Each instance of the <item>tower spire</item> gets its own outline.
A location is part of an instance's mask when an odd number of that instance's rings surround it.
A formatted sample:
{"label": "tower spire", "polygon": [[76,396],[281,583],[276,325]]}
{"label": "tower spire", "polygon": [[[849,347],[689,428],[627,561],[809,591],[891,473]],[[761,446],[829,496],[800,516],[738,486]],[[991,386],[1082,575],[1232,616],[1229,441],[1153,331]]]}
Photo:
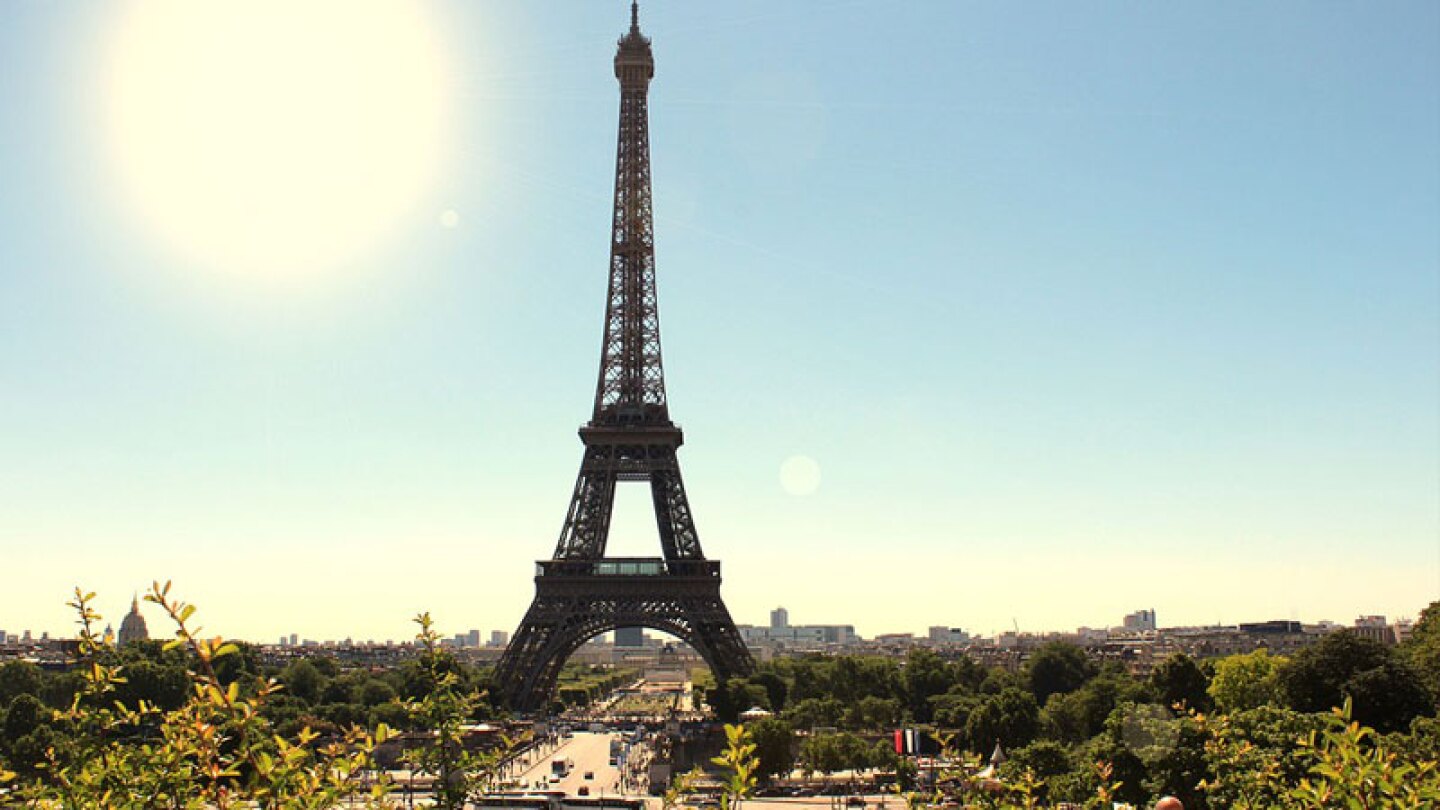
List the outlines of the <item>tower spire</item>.
{"label": "tower spire", "polygon": [[592,424],[669,425],[662,363],[655,276],[650,150],[648,131],[648,86],[654,74],[654,59],[649,40],[638,29],[638,2],[632,2],[631,30],[618,41],[613,70],[621,89],[610,252],[609,284],[605,324]]}

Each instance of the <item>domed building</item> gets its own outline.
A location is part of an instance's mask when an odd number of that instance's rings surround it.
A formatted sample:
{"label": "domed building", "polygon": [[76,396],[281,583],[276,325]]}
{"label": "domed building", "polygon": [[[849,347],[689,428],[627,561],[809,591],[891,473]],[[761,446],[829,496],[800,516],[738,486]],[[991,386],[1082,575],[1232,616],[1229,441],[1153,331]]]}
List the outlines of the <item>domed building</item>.
{"label": "domed building", "polygon": [[138,608],[138,596],[132,600],[132,607],[130,613],[125,616],[121,623],[118,636],[118,645],[122,646],[133,641],[139,641],[148,639],[148,629],[145,621]]}

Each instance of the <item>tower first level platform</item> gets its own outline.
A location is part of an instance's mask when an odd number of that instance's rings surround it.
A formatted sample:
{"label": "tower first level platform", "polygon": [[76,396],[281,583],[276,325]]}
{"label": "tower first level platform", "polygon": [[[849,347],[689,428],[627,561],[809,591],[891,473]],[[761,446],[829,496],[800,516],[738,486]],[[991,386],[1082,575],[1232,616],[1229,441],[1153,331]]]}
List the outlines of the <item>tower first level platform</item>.
{"label": "tower first level platform", "polygon": [[544,710],[555,688],[562,665],[582,644],[600,634],[624,627],[643,627],[672,635],[692,646],[712,670],[718,682],[750,672],[751,659],[720,595],[720,562],[712,560],[666,560],[662,558],[604,558],[593,560],[547,560],[536,562],[536,596],[497,671],[496,679],[512,708],[521,711]]}

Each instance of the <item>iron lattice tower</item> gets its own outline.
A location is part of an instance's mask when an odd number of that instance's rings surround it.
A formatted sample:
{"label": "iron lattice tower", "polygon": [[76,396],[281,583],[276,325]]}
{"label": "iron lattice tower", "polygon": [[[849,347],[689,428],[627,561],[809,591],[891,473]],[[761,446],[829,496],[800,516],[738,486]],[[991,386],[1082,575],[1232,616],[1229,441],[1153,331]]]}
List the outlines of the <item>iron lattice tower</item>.
{"label": "iron lattice tower", "polygon": [[[543,709],[553,691],[561,666],[580,645],[598,634],[620,627],[646,627],[673,634],[690,644],[707,661],[718,681],[751,672],[754,664],[720,596],[720,562],[704,558],[686,495],[677,458],[684,434],[669,416],[664,382],[656,290],[647,95],[655,67],[649,39],[640,34],[637,6],[632,2],[630,29],[619,41],[613,67],[620,86],[620,108],[608,291],[602,349],[592,419],[578,431],[586,450],[553,559],[537,562],[536,595],[496,671],[496,685],[511,708],[524,711]],[[663,556],[658,558],[605,558],[616,484],[623,481],[649,482]]]}

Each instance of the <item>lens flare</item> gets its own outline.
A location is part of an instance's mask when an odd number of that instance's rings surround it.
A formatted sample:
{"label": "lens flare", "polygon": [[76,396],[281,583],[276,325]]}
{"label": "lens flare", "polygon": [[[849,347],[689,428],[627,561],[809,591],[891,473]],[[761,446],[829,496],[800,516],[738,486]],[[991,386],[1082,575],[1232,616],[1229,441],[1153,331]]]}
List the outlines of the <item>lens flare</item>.
{"label": "lens flare", "polygon": [[797,455],[785,459],[781,465],[779,473],[780,484],[787,494],[799,496],[808,496],[817,491],[821,480],[820,466],[812,457]]}

